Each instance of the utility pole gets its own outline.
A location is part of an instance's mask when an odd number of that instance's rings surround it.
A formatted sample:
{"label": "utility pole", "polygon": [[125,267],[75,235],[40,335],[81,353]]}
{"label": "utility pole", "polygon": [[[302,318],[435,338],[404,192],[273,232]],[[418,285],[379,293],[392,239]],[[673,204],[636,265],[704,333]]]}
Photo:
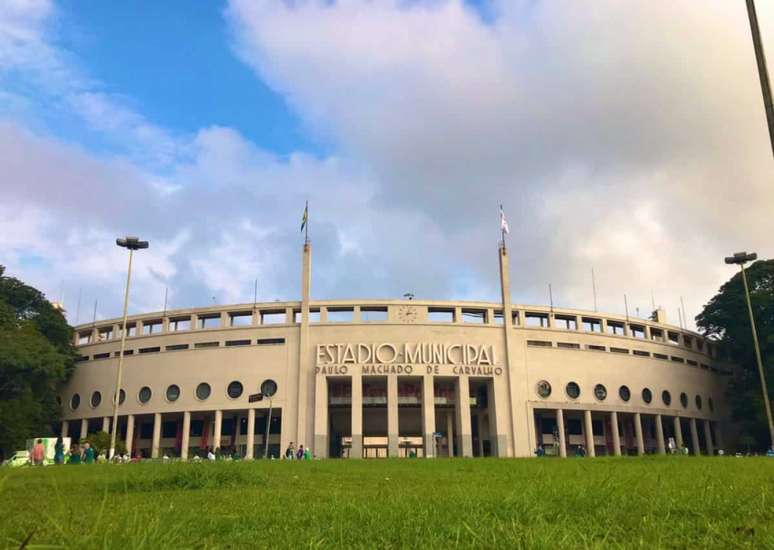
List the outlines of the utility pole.
{"label": "utility pole", "polygon": [[772,154],[774,157],[774,106],[772,102],[772,94],[760,32],[754,0],[746,0],[746,4],[751,30],[757,65],[768,126],[770,141],[772,149]]}

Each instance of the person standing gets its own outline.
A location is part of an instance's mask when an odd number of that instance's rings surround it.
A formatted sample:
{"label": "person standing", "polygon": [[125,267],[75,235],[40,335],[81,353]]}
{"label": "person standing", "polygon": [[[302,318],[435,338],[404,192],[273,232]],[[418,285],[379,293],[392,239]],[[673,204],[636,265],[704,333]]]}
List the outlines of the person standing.
{"label": "person standing", "polygon": [[304,457],[304,446],[300,444],[298,450],[296,454],[296,459],[298,460],[302,460]]}
{"label": "person standing", "polygon": [[91,446],[89,442],[84,443],[84,448],[82,457],[84,464],[93,464],[95,459],[95,455],[94,450]]}
{"label": "person standing", "polygon": [[41,439],[37,439],[33,447],[31,455],[31,461],[34,466],[42,466],[44,462],[45,454],[45,449]]}
{"label": "person standing", "polygon": [[293,442],[290,442],[285,452],[285,459],[289,460],[293,460],[295,456],[295,448]]}
{"label": "person standing", "polygon": [[81,454],[80,450],[77,445],[71,447],[68,461],[68,465],[72,464],[73,465],[77,465],[81,464]]}
{"label": "person standing", "polygon": [[304,449],[304,454],[303,456],[304,460],[310,460],[311,458],[311,453],[309,449],[307,448]]}
{"label": "person standing", "polygon": [[64,464],[64,444],[61,436],[58,436],[54,448],[55,452],[54,457],[54,461],[56,465],[60,465]]}

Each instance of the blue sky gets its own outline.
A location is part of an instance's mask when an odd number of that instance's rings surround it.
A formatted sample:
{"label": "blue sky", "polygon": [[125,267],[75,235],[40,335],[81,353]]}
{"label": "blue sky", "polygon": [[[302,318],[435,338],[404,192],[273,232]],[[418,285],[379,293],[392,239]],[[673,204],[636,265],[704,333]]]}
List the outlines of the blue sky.
{"label": "blue sky", "polygon": [[[229,0],[221,2],[77,2],[73,0],[12,0],[0,14],[0,167],[0,265],[65,303],[74,322],[75,296],[85,304],[99,301],[98,318],[119,312],[125,257],[113,244],[116,236],[135,233],[152,241],[151,249],[138,257],[131,311],[160,309],[167,288],[171,307],[252,301],[253,280],[259,278],[259,299],[297,299],[299,278],[299,221],[304,202],[310,201],[315,256],[313,298],[399,297],[411,291],[419,298],[497,300],[498,209],[502,202],[511,226],[513,301],[546,304],[550,282],[556,306],[591,308],[590,269],[596,269],[600,308],[622,312],[622,294],[645,314],[653,293],[674,320],[681,295],[693,316],[730,274],[719,259],[738,248],[772,256],[772,165],[744,5],[725,1],[656,3],[644,0],[511,0],[296,0]],[[766,50],[774,53],[774,4],[758,2]],[[731,221],[726,213],[742,209],[745,215]]]}
{"label": "blue sky", "polygon": [[185,133],[192,133],[205,126],[214,125],[232,127],[258,146],[283,155],[300,149],[320,153],[326,145],[303,131],[302,122],[291,112],[282,96],[274,92],[234,55],[227,26],[223,16],[224,2],[190,2],[174,0],[161,2],[83,2],[69,1],[59,4],[61,17],[56,27],[60,45],[74,55],[92,75],[103,83],[106,92],[120,95],[158,124]]}

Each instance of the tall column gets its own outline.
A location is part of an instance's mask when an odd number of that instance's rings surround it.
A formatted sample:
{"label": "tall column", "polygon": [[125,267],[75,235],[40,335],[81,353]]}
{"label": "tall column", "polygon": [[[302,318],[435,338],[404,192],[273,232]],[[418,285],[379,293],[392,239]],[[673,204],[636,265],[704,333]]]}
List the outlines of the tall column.
{"label": "tall column", "polygon": [[154,413],[154,419],[152,440],[151,453],[151,458],[158,458],[159,456],[160,439],[161,431],[162,416],[161,413]]}
{"label": "tall column", "polygon": [[481,420],[482,414],[481,413],[475,415],[478,437],[477,447],[478,449],[478,457],[484,457],[483,435],[482,424],[483,424]]}
{"label": "tall column", "polygon": [[696,429],[696,418],[691,418],[689,422],[691,429],[691,443],[693,446],[693,454],[697,455],[697,456],[701,454],[701,450],[699,447],[699,430]]}
{"label": "tall column", "polygon": [[469,386],[468,376],[462,375],[457,378],[456,412],[457,410],[456,421],[456,428],[460,445],[460,454],[464,457],[473,457],[472,448],[471,417],[470,405]]}
{"label": "tall column", "polygon": [[127,456],[132,457],[132,451],[134,435],[134,431],[135,415],[127,415],[126,436],[125,444]]}
{"label": "tall column", "polygon": [[656,432],[657,446],[658,454],[662,455],[666,454],[666,450],[664,438],[664,434],[661,414],[655,414]]}
{"label": "tall column", "polygon": [[446,415],[447,439],[447,457],[454,457],[454,419],[452,413],[447,408]]}
{"label": "tall column", "polygon": [[564,417],[562,409],[556,409],[556,418],[557,430],[559,435],[559,439],[558,443],[559,447],[559,456],[563,458],[567,456],[566,438],[565,431]]}
{"label": "tall column", "polygon": [[110,417],[103,417],[102,424],[102,431],[106,433],[110,433]]}
{"label": "tall column", "polygon": [[351,374],[351,436],[352,440],[350,452],[350,458],[361,459],[363,454],[363,410],[362,391],[363,385],[362,376],[360,372]]}
{"label": "tall column", "polygon": [[[297,424],[296,444],[308,443],[314,435],[314,426],[307,426],[307,418],[308,402],[307,397],[310,372],[312,368],[312,358],[309,346],[309,308],[311,279],[311,245],[308,241],[303,244],[302,278],[301,322],[299,328],[299,363],[295,378],[297,382],[297,400],[296,404]],[[287,412],[283,408],[283,415]]]}
{"label": "tall column", "polygon": [[87,438],[88,434],[88,419],[84,418],[81,421],[80,439],[84,439]]}
{"label": "tall column", "polygon": [[434,457],[436,453],[434,434],[436,430],[435,425],[436,420],[435,415],[434,376],[426,374],[423,378],[422,401],[423,436],[424,446],[424,456],[427,458]]}
{"label": "tall column", "polygon": [[675,437],[675,442],[678,449],[678,452],[682,452],[682,449],[684,445],[683,437],[682,433],[680,417],[675,415],[673,418]]}
{"label": "tall column", "polygon": [[714,423],[715,431],[715,444],[719,450],[725,450],[722,434],[719,421]]}
{"label": "tall column", "polygon": [[61,424],[61,429],[60,433],[62,438],[68,437],[69,429],[69,423],[67,420],[63,420]]}
{"label": "tall column", "polygon": [[595,451],[593,429],[591,410],[584,410],[584,422],[585,420],[584,430],[587,452],[589,457],[595,457]]}
{"label": "tall column", "polygon": [[526,365],[524,361],[517,370],[514,336],[510,288],[509,257],[504,240],[499,249],[499,259],[501,290],[503,309],[503,325],[505,349],[504,363],[503,368],[506,382],[507,398],[500,408],[507,413],[503,415],[506,424],[500,427],[501,433],[507,434],[507,452],[497,451],[501,456],[531,456],[531,446],[526,436],[530,431],[529,422],[526,413],[526,408],[522,409],[522,403],[527,403],[526,374]]}
{"label": "tall column", "polygon": [[245,458],[251,461],[254,457],[254,445],[255,423],[255,409],[251,407],[248,409],[247,432],[247,437]]}
{"label": "tall column", "polygon": [[316,456],[320,458],[327,458],[329,445],[328,394],[328,382],[327,377],[323,374],[315,374],[315,396],[314,419],[314,444],[313,449]]}
{"label": "tall column", "polygon": [[614,456],[621,456],[621,449],[620,434],[618,422],[618,416],[616,411],[612,411],[610,414],[610,422],[612,433],[613,448],[613,452]]}
{"label": "tall column", "polygon": [[188,457],[188,452],[190,433],[190,428],[191,414],[188,410],[183,413],[183,418],[182,433],[180,455],[181,460],[185,461]]}
{"label": "tall column", "polygon": [[396,376],[387,376],[387,405],[388,427],[388,457],[399,457],[399,432],[398,409],[398,389],[397,384],[398,380]]}
{"label": "tall column", "polygon": [[492,448],[492,456],[502,457],[506,457],[508,452],[507,437],[510,414],[505,405],[507,402],[507,389],[504,384],[493,378],[488,381],[487,389],[488,395],[488,408],[489,424],[490,444]]}
{"label": "tall column", "polygon": [[710,456],[714,456],[714,447],[712,437],[710,421],[707,419],[705,419],[704,422],[705,442],[707,454]]}
{"label": "tall column", "polygon": [[634,413],[635,434],[638,454],[641,456],[645,454],[645,449],[643,435],[641,415],[640,413]]}
{"label": "tall column", "polygon": [[216,410],[214,417],[213,442],[213,450],[221,447],[222,427],[222,410]]}

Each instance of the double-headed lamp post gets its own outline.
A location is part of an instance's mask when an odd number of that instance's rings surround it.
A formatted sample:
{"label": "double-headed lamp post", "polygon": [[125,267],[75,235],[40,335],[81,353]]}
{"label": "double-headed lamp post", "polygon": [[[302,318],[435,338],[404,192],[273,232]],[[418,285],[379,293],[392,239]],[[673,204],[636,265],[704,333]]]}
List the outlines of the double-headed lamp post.
{"label": "double-headed lamp post", "polygon": [[736,264],[740,266],[750,321],[755,352],[763,395],[763,399],[767,418],[770,437],[770,444],[774,449],[774,425],[765,376],[754,318],[744,264],[757,259],[757,253],[739,252],[730,257],[725,258],[725,264]]}
{"label": "double-headed lamp post", "polygon": [[126,338],[127,330],[127,316],[129,292],[130,287],[133,253],[135,250],[146,249],[149,247],[148,241],[141,241],[137,236],[126,236],[128,237],[116,239],[116,245],[129,249],[129,259],[124,301],[123,308],[123,316],[120,348],[113,402],[113,417],[110,446],[109,457],[111,461],[115,454],[116,441],[118,425],[118,412],[120,396],[120,390]]}

